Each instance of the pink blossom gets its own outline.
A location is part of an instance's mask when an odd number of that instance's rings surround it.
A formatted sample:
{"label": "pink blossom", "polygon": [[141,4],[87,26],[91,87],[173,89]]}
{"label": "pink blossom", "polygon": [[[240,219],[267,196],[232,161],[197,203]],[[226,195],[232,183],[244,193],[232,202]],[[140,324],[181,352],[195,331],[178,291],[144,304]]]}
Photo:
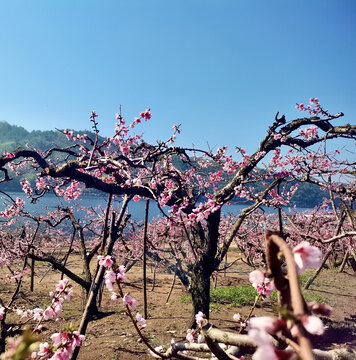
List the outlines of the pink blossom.
{"label": "pink blossom", "polygon": [[121,151],[125,154],[126,154],[130,151],[130,147],[126,145],[125,146],[121,146]]}
{"label": "pink blossom", "polygon": [[84,341],[86,338],[86,336],[79,333],[79,331],[73,331],[72,336],[72,346],[73,350],[76,346],[80,346],[82,341]]}
{"label": "pink blossom", "polygon": [[33,308],[33,319],[36,321],[40,321],[42,319],[43,313],[43,309],[39,308],[35,308],[34,310]]}
{"label": "pink blossom", "polygon": [[50,337],[53,342],[54,347],[55,346],[59,346],[66,343],[68,339],[68,334],[66,333],[55,333],[50,336],[52,337]]}
{"label": "pink blossom", "polygon": [[36,189],[39,190],[45,189],[47,187],[46,182],[44,178],[36,178]]}
{"label": "pink blossom", "polygon": [[50,307],[49,307],[44,311],[43,316],[45,320],[47,320],[53,318],[55,314],[54,313],[53,309]]}
{"label": "pink blossom", "polygon": [[8,160],[9,159],[15,158],[15,155],[11,153],[4,152],[4,154]]}
{"label": "pink blossom", "polygon": [[113,291],[113,284],[114,284],[116,280],[116,276],[115,272],[111,271],[106,271],[105,276],[104,274],[105,280],[105,284],[109,291]]}
{"label": "pink blossom", "polygon": [[324,332],[324,326],[322,321],[316,316],[303,315],[301,318],[301,322],[303,326],[310,334],[317,335],[322,335]]}
{"label": "pink blossom", "polygon": [[233,315],[233,320],[237,322],[240,322],[241,320],[241,315],[238,313]]}
{"label": "pink blossom", "polygon": [[63,294],[63,299],[68,301],[70,300],[72,295],[73,295],[73,290],[71,285],[68,287],[67,287]]}
{"label": "pink blossom", "polygon": [[49,359],[52,360],[68,360],[70,355],[70,353],[68,349],[64,348],[61,348],[57,349],[53,356]]}
{"label": "pink blossom", "polygon": [[98,118],[98,116],[94,110],[91,112],[91,114],[89,118],[90,120],[94,120],[97,116]]}
{"label": "pink blossom", "polygon": [[203,321],[205,317],[205,315],[200,311],[199,310],[198,314],[195,315],[195,319],[197,324],[201,327]]}
{"label": "pink blossom", "polygon": [[113,260],[112,260],[110,255],[105,256],[105,257],[102,255],[98,255],[99,265],[104,267],[107,268],[112,266],[113,264]]}
{"label": "pink blossom", "polygon": [[20,198],[17,197],[15,201],[17,206],[21,208],[23,208],[25,206],[25,202]]}
{"label": "pink blossom", "polygon": [[39,352],[38,350],[37,355],[41,356],[45,356],[48,352],[49,354],[49,346],[48,342],[44,342],[46,343],[40,343],[39,348]]}
{"label": "pink blossom", "polygon": [[111,300],[115,301],[119,299],[120,295],[114,292],[112,292],[111,299]]}
{"label": "pink blossom", "polygon": [[116,279],[120,282],[125,282],[127,281],[126,274],[126,270],[124,265],[120,265],[118,269],[116,270],[118,271],[116,277]]}
{"label": "pink blossom", "polygon": [[106,271],[105,275],[105,279],[109,280],[113,282],[115,281],[116,277],[116,275],[114,271]]}
{"label": "pink blossom", "polygon": [[142,329],[146,327],[147,326],[145,318],[144,317],[143,318],[141,314],[137,313],[136,316],[136,320],[139,325],[140,325],[140,329]]}
{"label": "pink blossom", "polygon": [[258,347],[252,357],[253,360],[278,360],[278,356],[276,355],[274,347],[272,343],[271,344],[271,339],[270,335],[267,334],[267,332],[256,329],[251,328],[248,332],[249,337],[251,337]]}
{"label": "pink blossom", "polygon": [[59,281],[59,282],[56,286],[56,291],[63,291],[68,283],[68,279],[67,278],[63,278],[65,279]]}
{"label": "pink blossom", "polygon": [[60,302],[59,302],[55,303],[55,305],[53,311],[55,315],[56,316],[58,317],[62,311],[63,310],[62,303]]}
{"label": "pink blossom", "polygon": [[188,216],[189,220],[191,221],[195,221],[196,217],[197,217],[194,213],[190,213]]}
{"label": "pink blossom", "polygon": [[259,270],[255,270],[250,273],[249,278],[250,281],[252,285],[257,291],[264,299],[267,299],[272,291],[274,290],[274,286],[272,282]]}
{"label": "pink blossom", "polygon": [[172,128],[174,130],[177,132],[178,132],[179,135],[181,132],[180,128],[179,130],[180,125],[173,125]]}
{"label": "pink blossom", "polygon": [[32,190],[31,185],[28,180],[25,179],[20,182],[20,183],[24,192],[30,197],[32,196]]}
{"label": "pink blossom", "polygon": [[249,327],[255,329],[262,330],[268,333],[272,334],[276,331],[277,327],[277,322],[279,321],[274,318],[267,316],[262,316],[260,317],[254,317],[249,320]]}
{"label": "pink blossom", "polygon": [[280,359],[276,354],[274,347],[272,345],[270,346],[264,346],[258,347],[258,348],[255,352],[252,357],[252,360],[278,360]]}
{"label": "pink blossom", "polygon": [[194,341],[194,333],[193,333],[194,331],[190,329],[187,330],[186,340],[191,343],[195,342]]}
{"label": "pink blossom", "polygon": [[146,109],[146,110],[147,111],[143,112],[140,113],[140,117],[145,119],[145,121],[147,121],[151,118],[151,114],[150,109]]}
{"label": "pink blossom", "polygon": [[68,140],[70,140],[73,136],[73,131],[69,131],[65,130],[64,132],[66,135]]}
{"label": "pink blossom", "polygon": [[265,276],[264,275],[260,270],[253,270],[249,275],[249,280],[252,284],[262,284],[264,281]]}
{"label": "pink blossom", "polygon": [[77,181],[75,180],[71,182],[71,183],[66,189],[64,192],[64,197],[66,201],[72,200],[76,200],[81,194],[82,193],[82,189],[78,186],[80,186],[80,183]]}
{"label": "pink blossom", "polygon": [[[26,315],[25,312],[21,309],[16,309],[16,314],[22,318],[27,316]],[[2,307],[1,309],[3,309]]]}
{"label": "pink blossom", "polygon": [[0,320],[2,320],[5,314],[6,309],[4,307],[0,307]]}
{"label": "pink blossom", "polygon": [[123,301],[125,305],[129,306],[131,310],[135,310],[137,304],[137,300],[131,297],[130,295],[126,294],[125,294],[123,298]]}
{"label": "pink blossom", "polygon": [[321,250],[316,247],[310,245],[307,241],[304,241],[299,244],[293,249],[295,264],[296,262],[298,273],[305,273],[306,268],[316,268],[320,265],[321,261],[321,257],[322,253]]}

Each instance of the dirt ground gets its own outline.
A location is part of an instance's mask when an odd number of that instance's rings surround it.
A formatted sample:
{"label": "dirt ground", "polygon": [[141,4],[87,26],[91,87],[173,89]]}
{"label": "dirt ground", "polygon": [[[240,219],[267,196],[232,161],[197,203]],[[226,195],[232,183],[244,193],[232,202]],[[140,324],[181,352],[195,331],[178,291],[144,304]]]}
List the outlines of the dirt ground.
{"label": "dirt ground", "polygon": [[[105,289],[101,308],[102,316],[90,322],[86,333],[87,338],[84,342],[78,358],[84,360],[105,359],[109,360],[152,359],[136,333],[125,312],[121,300],[115,301],[110,300],[110,293]],[[333,309],[330,319],[324,319],[324,323],[329,326],[324,336],[319,339],[314,339],[314,343],[317,347],[322,348],[348,343],[356,346],[356,276],[352,269],[346,267],[344,273],[339,273],[335,270],[323,270],[308,292],[322,296]],[[166,300],[172,283],[173,275],[157,271],[153,285],[153,271],[148,269],[148,311],[147,328],[143,330],[152,345],[157,346],[161,345],[167,346],[173,337],[176,341],[183,341],[192,312],[191,304],[179,300],[186,292],[178,280],[175,284],[173,291],[167,304]],[[36,267],[36,274],[33,294],[29,290],[29,280],[27,276],[23,286],[23,290],[16,304],[33,308],[37,306],[47,307],[50,303],[49,291],[54,290],[56,284],[60,278],[60,274],[52,270],[48,264],[38,263]],[[69,320],[78,328],[82,313],[82,294],[79,286],[74,284],[74,295],[71,302],[65,304],[62,316],[66,321],[48,321],[44,323],[46,330],[41,334],[44,339],[51,333],[65,329],[66,324]],[[246,316],[250,307],[235,308],[227,304],[220,304],[213,307],[210,316],[210,322],[219,328],[231,330],[236,329],[236,324],[232,319],[233,313],[239,313]],[[218,277],[217,286],[242,285],[248,285],[248,273],[252,270],[239,260],[225,273],[220,273]],[[137,310],[143,315],[142,274],[142,265],[138,264],[127,273],[129,281],[124,287],[124,292],[130,294],[138,300]],[[10,295],[10,291],[13,287],[1,281],[0,290],[0,297],[5,300]],[[272,305],[255,309],[255,315],[277,314]],[[77,258],[72,258],[70,262],[73,269],[80,273]],[[7,320],[16,322],[17,316],[12,313]],[[236,257],[236,253],[230,252],[228,261],[232,261]],[[3,280],[7,269],[1,269],[0,276]]]}

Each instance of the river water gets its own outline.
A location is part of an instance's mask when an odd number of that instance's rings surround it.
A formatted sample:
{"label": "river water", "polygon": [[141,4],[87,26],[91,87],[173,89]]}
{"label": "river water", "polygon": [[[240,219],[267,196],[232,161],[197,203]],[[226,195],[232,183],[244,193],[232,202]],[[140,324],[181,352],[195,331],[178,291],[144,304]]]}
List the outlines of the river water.
{"label": "river water", "polygon": [[[73,211],[79,216],[84,215],[84,211],[83,208],[96,208],[100,206],[105,209],[107,200],[107,196],[81,196],[78,200],[72,201],[66,201],[62,198],[59,198],[51,194],[47,194],[35,202],[37,203],[32,204],[25,193],[21,192],[7,192],[14,200],[17,196],[25,201],[25,210],[36,216],[46,213],[48,210],[53,211],[59,206],[64,207],[73,207]],[[128,206],[129,214],[130,212],[132,220],[140,221],[144,219],[145,207],[145,200],[141,200],[137,202],[131,201]],[[249,205],[243,204],[234,204],[232,205],[226,205],[222,207],[222,212],[227,215],[229,213],[238,214]],[[154,217],[163,216],[155,201],[150,201],[149,214],[149,221]],[[5,206],[9,204],[6,196],[0,193],[0,211],[4,210]],[[265,207],[261,207],[268,213],[276,212],[276,209]],[[118,199],[112,204],[119,209],[118,204],[119,206]],[[169,207],[166,206],[162,209],[168,214]],[[297,209],[301,211],[305,209]]]}

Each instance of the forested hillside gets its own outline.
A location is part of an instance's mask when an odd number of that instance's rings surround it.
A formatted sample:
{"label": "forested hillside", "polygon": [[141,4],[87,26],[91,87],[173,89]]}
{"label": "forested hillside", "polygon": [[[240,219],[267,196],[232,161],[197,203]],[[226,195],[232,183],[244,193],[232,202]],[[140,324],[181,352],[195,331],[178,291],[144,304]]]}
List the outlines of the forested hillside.
{"label": "forested hillside", "polygon": [[[11,152],[19,148],[25,148],[27,143],[32,148],[42,151],[47,150],[55,146],[58,147],[66,147],[73,144],[73,142],[69,142],[66,136],[62,132],[57,130],[55,131],[43,131],[39,130],[29,131],[20,126],[12,125],[4,121],[0,121],[0,154],[7,152]],[[12,182],[0,183],[0,190],[15,191],[23,191],[18,181],[10,181]],[[88,134],[93,140],[96,136],[91,131],[82,130],[80,131],[75,131],[74,134]],[[30,182],[34,181],[35,177],[35,173],[33,171],[29,171],[27,177]],[[15,176],[10,171],[10,176]]]}
{"label": "forested hillside", "polygon": [[[12,125],[2,121],[0,124],[0,153],[12,151],[20,146],[24,147],[27,143],[33,148],[43,151],[52,147],[55,145],[59,147],[63,147],[68,146],[68,141],[65,135],[58,131],[47,131],[35,130],[31,132],[20,126]],[[88,131],[80,131],[80,134],[87,133],[90,137],[90,133],[94,137],[95,135]]]}

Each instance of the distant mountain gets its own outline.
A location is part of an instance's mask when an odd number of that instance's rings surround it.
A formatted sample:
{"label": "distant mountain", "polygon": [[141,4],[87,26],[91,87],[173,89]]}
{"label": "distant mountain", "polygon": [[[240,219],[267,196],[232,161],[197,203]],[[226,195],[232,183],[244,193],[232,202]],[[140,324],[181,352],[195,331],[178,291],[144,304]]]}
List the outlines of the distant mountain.
{"label": "distant mountain", "polygon": [[[65,135],[59,131],[43,131],[39,130],[29,131],[22,127],[21,126],[11,125],[4,121],[0,121],[0,154],[14,151],[20,148],[26,148],[26,144],[30,145],[31,147],[41,151],[47,150],[55,146],[60,148],[67,147],[75,143],[73,141],[69,141]],[[18,181],[12,181],[0,184],[0,190],[13,191],[23,191]],[[95,139],[95,133],[85,130],[83,131],[74,131],[74,134],[87,134],[90,138]],[[34,182],[35,174],[33,171],[29,171],[26,176],[30,182]],[[9,173],[12,178],[14,174]],[[103,141],[103,138],[99,139]]]}
{"label": "distant mountain", "polygon": [[[27,143],[33,148],[43,151],[55,146],[64,147],[68,146],[72,144],[67,140],[66,136],[59,131],[42,131],[40,130],[28,131],[21,126],[11,125],[6,122],[0,121],[0,155],[5,151],[10,152],[16,150],[19,146],[24,147]],[[91,131],[79,131],[78,133],[82,134],[87,133],[93,140],[95,136]]]}

